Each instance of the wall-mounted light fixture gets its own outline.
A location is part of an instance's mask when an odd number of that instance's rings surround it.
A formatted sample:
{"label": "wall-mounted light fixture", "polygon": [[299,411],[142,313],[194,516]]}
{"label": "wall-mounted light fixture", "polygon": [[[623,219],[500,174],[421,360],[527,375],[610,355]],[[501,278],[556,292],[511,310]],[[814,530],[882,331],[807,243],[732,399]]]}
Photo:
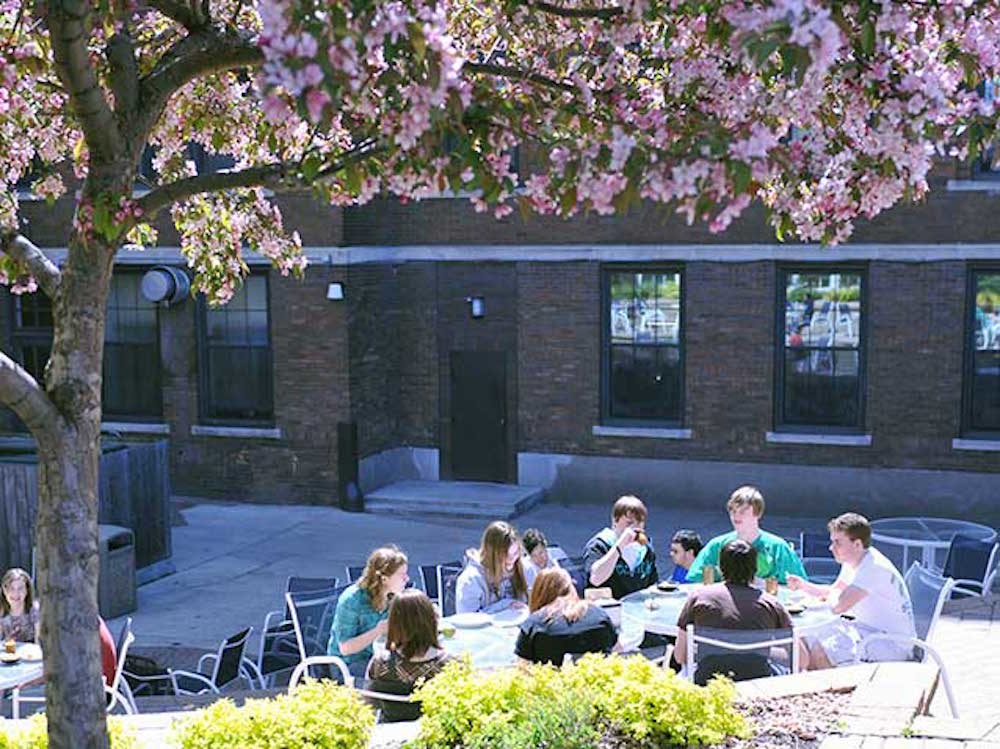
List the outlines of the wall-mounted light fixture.
{"label": "wall-mounted light fixture", "polygon": [[485,316],[485,305],[483,297],[473,296],[468,296],[465,301],[470,304],[470,313],[472,318],[481,318]]}
{"label": "wall-mounted light fixture", "polygon": [[344,294],[343,283],[335,282],[329,284],[327,289],[326,298],[329,300],[344,300]]}

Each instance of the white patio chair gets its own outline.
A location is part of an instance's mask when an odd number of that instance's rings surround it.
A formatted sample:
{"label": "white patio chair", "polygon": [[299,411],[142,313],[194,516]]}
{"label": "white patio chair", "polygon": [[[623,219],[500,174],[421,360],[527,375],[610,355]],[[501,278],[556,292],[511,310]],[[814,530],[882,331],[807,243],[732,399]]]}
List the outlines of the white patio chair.
{"label": "white patio chair", "polygon": [[790,664],[791,673],[798,673],[800,665],[800,638],[793,628],[761,630],[738,630],[702,627],[696,629],[692,623],[686,627],[686,648],[685,677],[703,686],[711,676],[718,674],[730,674],[735,681],[770,676],[780,672],[775,668],[786,662]]}
{"label": "white patio chair", "polygon": [[950,595],[957,595],[981,597],[989,593],[996,578],[998,565],[1000,561],[1000,543],[982,540],[966,534],[958,533],[953,537],[943,568],[934,567],[932,571],[946,578],[953,578],[955,583]]}
{"label": "white patio chair", "polygon": [[[286,599],[291,615],[298,651],[299,661],[292,673],[292,679],[298,674],[301,679],[302,664],[306,663],[312,666],[345,666],[340,672],[342,680],[345,673],[349,675],[346,665],[341,657],[327,654],[327,647],[339,597],[348,586],[332,590],[334,591],[286,593]],[[331,678],[337,675],[327,670],[312,669],[305,672],[320,678]]]}
{"label": "white patio chair", "polygon": [[[287,604],[285,609],[271,611],[266,615],[259,639],[256,663],[257,671],[265,678],[265,686],[271,686],[278,674],[291,671],[300,659],[290,612]],[[286,592],[323,591],[331,594],[338,589],[338,579],[291,576],[286,581]]]}
{"label": "white patio chair", "polygon": [[[919,660],[924,663],[930,657],[937,665],[953,717],[958,718],[959,714],[954,694],[944,662],[939,653],[929,644],[944,604],[949,598],[955,582],[923,567],[915,561],[906,574],[904,579],[911,601],[917,638],[912,638],[896,634],[880,633],[871,635],[863,639],[859,644],[859,656],[863,659],[867,653],[868,646],[876,642],[892,642],[913,647],[921,653]],[[927,703],[933,699],[933,689]]]}
{"label": "white patio chair", "polygon": [[[128,616],[116,643],[117,659],[115,673],[110,685],[102,678],[107,701],[106,711],[110,714],[119,704],[127,715],[139,714],[134,699],[128,684],[122,677],[126,655],[131,644],[136,640],[132,630],[132,618]],[[20,719],[21,704],[26,703],[45,703],[44,686],[40,685],[38,694],[23,694],[20,687],[15,687],[12,691],[12,719]]]}
{"label": "white patio chair", "polygon": [[353,688],[376,709],[377,722],[393,722],[417,720],[420,716],[420,702],[412,698],[412,689],[408,689],[399,684],[367,679],[355,679]]}
{"label": "white patio chair", "polygon": [[323,666],[336,668],[341,678],[342,683],[347,686],[353,686],[354,678],[351,674],[344,660],[338,656],[332,655],[317,655],[307,657],[301,660],[293,670],[289,680],[288,690],[291,694],[305,676],[309,676],[313,673],[311,669]]}

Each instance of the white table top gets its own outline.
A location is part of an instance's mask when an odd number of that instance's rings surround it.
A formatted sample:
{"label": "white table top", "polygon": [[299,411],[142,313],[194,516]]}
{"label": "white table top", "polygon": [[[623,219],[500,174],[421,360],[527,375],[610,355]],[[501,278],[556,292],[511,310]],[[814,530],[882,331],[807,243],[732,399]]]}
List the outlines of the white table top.
{"label": "white table top", "polygon": [[889,543],[908,544],[919,546],[925,545],[940,548],[947,548],[956,534],[960,533],[972,536],[987,543],[996,539],[996,531],[991,527],[969,521],[947,518],[921,517],[895,517],[873,520],[871,526],[873,539]]}
{"label": "white table top", "polygon": [[[0,692],[40,678],[44,675],[42,660],[30,661],[22,660],[16,664],[11,665],[0,663]],[[26,643],[19,643],[17,647],[18,655],[24,652]]]}
{"label": "white table top", "polygon": [[[623,609],[623,621],[629,619],[640,622],[646,631],[656,634],[667,635],[677,635],[677,622],[681,609],[691,593],[703,587],[701,583],[682,584],[677,591],[667,593],[661,592],[654,587],[633,593],[622,599]],[[839,618],[826,604],[811,598],[800,592],[792,591],[785,586],[779,586],[778,598],[783,604],[800,603],[806,607],[803,612],[792,616],[793,625],[796,629],[817,627]]]}

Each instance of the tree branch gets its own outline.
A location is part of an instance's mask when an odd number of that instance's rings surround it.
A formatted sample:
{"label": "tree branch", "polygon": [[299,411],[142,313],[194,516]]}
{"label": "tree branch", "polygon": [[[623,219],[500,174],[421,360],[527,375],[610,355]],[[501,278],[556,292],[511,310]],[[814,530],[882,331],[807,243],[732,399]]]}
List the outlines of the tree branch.
{"label": "tree branch", "polygon": [[142,111],[139,118],[140,135],[143,140],[160,116],[171,96],[188,82],[203,76],[218,72],[262,65],[265,57],[251,34],[220,27],[206,27],[194,31],[178,41],[162,56],[153,69],[139,81],[139,97],[142,104]]}
{"label": "tree branch", "polygon": [[122,151],[122,139],[114,116],[100,86],[89,56],[88,43],[90,26],[88,18],[90,3],[85,0],[53,0],[48,3],[47,22],[57,74],[69,97],[71,106],[77,118],[92,157],[100,163],[112,163]]}
{"label": "tree branch", "polygon": [[149,221],[162,209],[176,202],[200,193],[213,192],[231,189],[257,187],[278,187],[294,177],[295,165],[283,162],[253,167],[237,171],[215,172],[177,180],[160,186],[148,193],[137,201],[138,207],[142,209],[143,221]]}
{"label": "tree branch", "polygon": [[481,63],[465,62],[462,69],[472,72],[498,76],[510,79],[534,83],[550,89],[575,94],[578,90],[574,85],[556,80],[540,74],[528,72],[517,68],[489,63]]}
{"label": "tree branch", "polygon": [[24,264],[43,290],[50,298],[54,298],[61,282],[62,275],[59,269],[41,250],[25,237],[12,230],[5,230],[0,235],[0,250],[13,259]]}
{"label": "tree branch", "polygon": [[622,7],[603,8],[587,8],[565,7],[542,1],[530,1],[525,3],[530,7],[552,15],[568,18],[609,20],[625,14]]}
{"label": "tree branch", "polygon": [[31,431],[39,442],[43,442],[47,434],[51,434],[60,425],[61,415],[53,403],[32,376],[20,365],[4,353],[0,351],[0,401],[12,409]]}
{"label": "tree branch", "polygon": [[194,11],[189,3],[181,2],[175,0],[147,0],[147,5],[186,28],[193,30],[198,28],[205,23],[207,19],[201,17],[201,14]]}
{"label": "tree branch", "polygon": [[[142,209],[142,221],[149,221],[162,209],[176,202],[198,194],[238,188],[265,187],[276,189],[310,185],[299,176],[299,164],[295,162],[282,162],[252,167],[236,171],[215,172],[177,180],[156,188],[137,201],[138,207]],[[372,141],[366,141],[348,152],[339,160],[319,171],[312,182],[319,181],[332,176],[350,164],[372,157],[384,149]]]}

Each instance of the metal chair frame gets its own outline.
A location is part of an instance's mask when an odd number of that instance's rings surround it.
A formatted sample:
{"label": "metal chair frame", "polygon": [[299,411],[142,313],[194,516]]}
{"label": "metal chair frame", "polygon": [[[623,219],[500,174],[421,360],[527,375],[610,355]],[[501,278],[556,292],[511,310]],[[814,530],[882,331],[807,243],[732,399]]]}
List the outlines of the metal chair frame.
{"label": "metal chair frame", "polygon": [[[202,694],[208,691],[217,694],[221,694],[221,689],[239,678],[244,678],[253,689],[258,685],[264,689],[264,680],[255,663],[244,655],[246,644],[253,630],[252,626],[243,631],[222,641],[217,651],[203,654],[199,659],[196,672],[176,669],[167,669],[175,694]],[[220,685],[218,681],[224,654],[228,649],[238,648],[240,652],[239,664],[235,676]],[[184,689],[180,685],[177,676],[191,679],[205,686],[196,692]],[[203,670],[208,663],[214,663],[209,676]]]}
{"label": "metal chair frame", "polygon": [[[694,681],[697,669],[697,665],[695,661],[697,644],[710,645],[735,653],[742,653],[755,651],[767,647],[782,645],[791,645],[791,659],[792,673],[798,673],[800,669],[800,636],[793,627],[791,635],[778,638],[772,637],[744,643],[735,643],[697,634],[693,623],[686,626],[687,643],[685,665],[686,675],[689,680]],[[732,630],[743,635],[748,635],[756,630]],[[668,667],[669,661],[668,655],[664,654],[664,668]],[[775,630],[758,630],[765,635]]]}

